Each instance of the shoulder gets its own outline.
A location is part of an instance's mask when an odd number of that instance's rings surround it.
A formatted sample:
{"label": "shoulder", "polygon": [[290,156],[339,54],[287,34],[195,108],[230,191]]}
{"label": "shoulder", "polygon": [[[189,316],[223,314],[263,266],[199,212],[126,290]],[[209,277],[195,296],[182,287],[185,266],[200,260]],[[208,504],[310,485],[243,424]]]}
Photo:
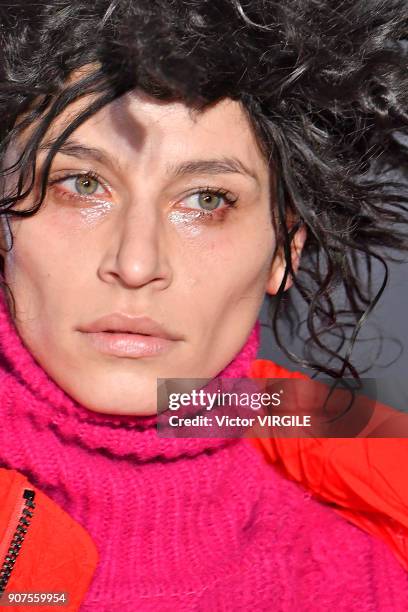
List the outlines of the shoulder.
{"label": "shoulder", "polygon": [[[266,463],[272,464],[286,478],[299,484],[305,492],[310,494],[346,520],[386,544],[404,568],[408,571],[408,483],[401,466],[408,464],[408,439],[400,437],[312,438],[280,438],[272,436],[249,439],[250,443],[260,452]],[[290,372],[268,360],[256,360],[253,365],[252,377],[273,378],[306,377],[302,373]],[[375,407],[373,420],[383,419],[386,415],[398,412],[377,402]],[[408,420],[407,416],[399,413],[391,418]]]}

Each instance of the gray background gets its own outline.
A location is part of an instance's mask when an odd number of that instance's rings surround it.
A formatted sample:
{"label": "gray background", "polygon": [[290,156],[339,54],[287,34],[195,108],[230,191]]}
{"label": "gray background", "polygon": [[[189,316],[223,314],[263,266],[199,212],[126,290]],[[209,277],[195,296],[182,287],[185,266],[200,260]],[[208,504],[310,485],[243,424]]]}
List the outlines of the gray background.
{"label": "gray background", "polygon": [[[375,378],[377,382],[377,395],[378,399],[400,410],[408,411],[408,359],[407,355],[408,335],[407,315],[408,307],[408,263],[397,264],[389,262],[389,282],[382,296],[362,330],[361,338],[368,338],[377,335],[379,330],[384,337],[381,352],[374,365],[362,376],[368,378]],[[304,369],[289,360],[283,352],[278,348],[270,330],[261,326],[261,346],[257,357],[269,359],[291,370],[299,370],[311,374],[311,370]],[[375,355],[379,346],[378,340],[359,341],[353,356],[353,363],[359,368],[363,368]],[[299,355],[300,340],[289,341],[286,335],[286,340],[288,348]],[[265,300],[260,317],[262,323],[267,323],[266,306]],[[380,268],[375,277],[381,282]],[[401,347],[395,340],[400,341]],[[306,312],[304,307],[301,312]]]}

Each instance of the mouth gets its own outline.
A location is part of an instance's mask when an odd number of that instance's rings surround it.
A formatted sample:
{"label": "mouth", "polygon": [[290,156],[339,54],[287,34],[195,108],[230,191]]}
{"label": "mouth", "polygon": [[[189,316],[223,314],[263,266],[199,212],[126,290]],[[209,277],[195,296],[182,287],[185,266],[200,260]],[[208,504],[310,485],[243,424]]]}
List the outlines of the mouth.
{"label": "mouth", "polygon": [[86,338],[93,347],[98,351],[105,354],[121,357],[129,357],[133,358],[150,357],[162,354],[173,347],[176,341],[165,338],[142,333],[127,332],[111,330],[96,332],[84,332]]}
{"label": "mouth", "polygon": [[147,316],[141,316],[120,312],[116,312],[104,316],[79,329],[93,348],[102,353],[123,357],[139,358],[144,357],[151,357],[162,354],[172,348],[182,338],[169,331],[160,323]]}

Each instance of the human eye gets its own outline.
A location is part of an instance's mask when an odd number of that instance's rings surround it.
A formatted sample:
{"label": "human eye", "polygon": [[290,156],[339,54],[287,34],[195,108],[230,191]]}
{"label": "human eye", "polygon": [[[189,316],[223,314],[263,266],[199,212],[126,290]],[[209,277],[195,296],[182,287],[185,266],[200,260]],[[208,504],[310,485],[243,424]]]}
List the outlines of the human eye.
{"label": "human eye", "polygon": [[202,187],[198,189],[193,193],[183,198],[179,205],[182,208],[186,208],[190,210],[198,211],[205,216],[212,216],[219,211],[223,211],[236,205],[238,198],[226,190],[219,188]]}
{"label": "human eye", "polygon": [[64,198],[95,199],[105,199],[110,196],[109,190],[96,173],[92,171],[82,173],[72,173],[60,175],[50,179],[49,186],[55,190],[59,196]]}

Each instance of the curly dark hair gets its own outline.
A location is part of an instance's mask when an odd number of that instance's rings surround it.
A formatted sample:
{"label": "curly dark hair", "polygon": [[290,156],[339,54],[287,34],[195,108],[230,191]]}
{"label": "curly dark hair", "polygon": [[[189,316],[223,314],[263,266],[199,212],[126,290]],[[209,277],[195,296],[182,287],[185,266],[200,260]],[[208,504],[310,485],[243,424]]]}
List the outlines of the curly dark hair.
{"label": "curly dark hair", "polygon": [[[227,97],[242,103],[276,179],[276,228],[287,269],[275,300],[269,297],[271,324],[278,345],[296,362],[338,379],[347,372],[357,379],[360,375],[351,360],[351,352],[362,324],[382,294],[387,281],[387,260],[399,261],[406,248],[407,196],[390,171],[403,169],[408,155],[404,140],[408,125],[408,88],[407,57],[408,9],[405,0],[126,0],[58,0],[48,1],[3,0],[0,9],[0,156],[12,140],[28,126],[35,126],[17,164],[2,169],[1,176],[15,172],[19,178],[15,193],[0,200],[0,213],[21,216],[34,215],[44,200],[49,169],[56,151],[71,133],[99,109],[136,86],[160,100],[179,101],[199,110]],[[41,170],[39,199],[28,211],[12,208],[32,191],[36,172],[36,152],[47,130],[56,117],[74,101],[92,92],[92,100],[54,143]],[[282,342],[279,326],[283,319],[295,324],[290,294],[295,289],[306,303],[308,336],[302,357],[295,356]],[[295,275],[291,267],[290,248],[295,231],[304,223],[308,231],[299,272]],[[371,271],[374,260],[383,263],[385,274],[381,288],[374,290]],[[84,66],[92,67],[78,80],[68,81],[73,71]],[[288,274],[295,279],[289,296],[283,291]],[[328,340],[335,337],[335,348]]]}

